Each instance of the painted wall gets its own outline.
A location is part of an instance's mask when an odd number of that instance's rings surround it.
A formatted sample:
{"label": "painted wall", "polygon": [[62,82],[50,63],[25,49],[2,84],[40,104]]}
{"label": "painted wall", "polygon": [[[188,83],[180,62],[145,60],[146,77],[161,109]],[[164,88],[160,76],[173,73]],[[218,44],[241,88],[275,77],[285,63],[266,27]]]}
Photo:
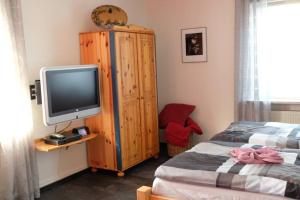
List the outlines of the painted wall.
{"label": "painted wall", "polygon": [[[233,119],[233,92],[234,60],[233,56],[234,50],[234,0],[190,0],[186,1],[176,0],[91,0],[87,1],[83,0],[22,0],[26,48],[31,82],[39,78],[39,71],[41,67],[47,66],[79,64],[79,32],[98,30],[90,20],[90,12],[99,5],[110,4],[119,6],[127,12],[129,17],[129,23],[137,24],[154,28],[157,36],[157,56],[159,104],[160,109],[166,104],[172,102],[180,102],[197,105],[197,109],[192,116],[200,124],[206,134],[199,139],[205,140],[226,127]],[[37,153],[40,179],[40,185],[44,186],[83,169],[87,168],[86,157],[86,146],[82,144],[70,148],[48,153]],[[208,33],[208,63],[181,63],[181,45],[180,28],[201,27],[207,27]],[[43,126],[41,107],[33,102],[32,107],[34,118],[34,138],[40,138],[54,131],[54,127],[47,127]],[[75,122],[72,126],[81,126],[83,122],[80,120]],[[61,128],[66,124],[62,124],[59,128]]]}
{"label": "painted wall", "polygon": [[[90,19],[90,12],[99,5],[108,4],[116,5],[122,8],[128,13],[129,23],[138,24],[147,26],[146,17],[145,1],[137,0],[67,0],[22,0],[23,17],[28,66],[30,73],[29,78],[32,84],[39,76],[40,67],[63,65],[79,64],[80,60],[79,51],[79,32],[94,31],[97,29]],[[63,149],[48,153],[37,153],[40,181],[40,185],[44,186],[76,172],[87,168],[86,155],[86,148],[85,143],[71,147],[67,150]],[[42,120],[42,113],[41,106],[33,102],[32,106],[34,121],[34,137],[37,138],[43,137],[54,131],[54,127],[44,127]],[[73,123],[73,128],[84,123],[80,120]],[[63,124],[58,127],[61,128],[66,125]]]}
{"label": "painted wall", "polygon": [[[206,140],[213,135],[227,127],[234,118],[234,0],[190,0],[186,1],[178,0],[147,0],[147,6],[150,25],[156,32],[158,79],[159,106],[161,110],[166,103],[177,102],[196,105],[197,107],[192,116],[202,127],[205,133],[199,140]],[[208,62],[198,63],[182,63],[181,56],[181,29],[196,27],[207,27],[208,57]]]}

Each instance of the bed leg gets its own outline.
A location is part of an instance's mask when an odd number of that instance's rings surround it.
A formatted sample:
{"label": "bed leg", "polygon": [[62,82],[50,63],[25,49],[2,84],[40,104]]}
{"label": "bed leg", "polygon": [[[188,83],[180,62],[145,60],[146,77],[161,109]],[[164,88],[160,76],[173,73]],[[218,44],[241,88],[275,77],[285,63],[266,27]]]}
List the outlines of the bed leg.
{"label": "bed leg", "polygon": [[143,186],[137,189],[137,200],[150,200],[151,192],[152,191],[151,187]]}

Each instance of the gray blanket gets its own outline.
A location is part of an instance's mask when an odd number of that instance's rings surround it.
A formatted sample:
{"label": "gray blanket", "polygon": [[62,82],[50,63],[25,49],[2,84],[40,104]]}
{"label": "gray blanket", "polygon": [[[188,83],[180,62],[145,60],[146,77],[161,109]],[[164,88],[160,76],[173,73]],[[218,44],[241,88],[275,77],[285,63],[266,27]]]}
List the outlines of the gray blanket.
{"label": "gray blanket", "polygon": [[205,143],[200,143],[190,150],[179,155],[169,160],[158,168],[155,173],[155,176],[162,179],[190,184],[226,188],[236,190],[260,193],[282,196],[296,199],[300,199],[300,150],[292,150],[278,149],[279,153],[284,159],[284,163],[280,165],[278,164],[241,164],[229,155],[230,150],[236,147],[247,147],[258,148],[262,146],[257,145],[216,141],[212,141]]}
{"label": "gray blanket", "polygon": [[211,140],[233,142],[239,142],[255,144],[284,148],[300,149],[300,126],[297,124],[292,124],[272,122],[261,123],[259,122],[249,122],[246,121],[242,122],[235,122],[230,125],[229,128],[213,137]]}

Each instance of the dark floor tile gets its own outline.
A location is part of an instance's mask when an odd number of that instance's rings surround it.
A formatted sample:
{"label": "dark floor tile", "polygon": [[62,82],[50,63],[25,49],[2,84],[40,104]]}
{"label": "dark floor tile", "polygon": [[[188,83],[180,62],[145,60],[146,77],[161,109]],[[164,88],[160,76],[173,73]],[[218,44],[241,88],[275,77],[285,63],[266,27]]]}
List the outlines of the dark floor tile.
{"label": "dark floor tile", "polygon": [[162,145],[161,150],[161,156],[157,159],[150,159],[126,171],[124,177],[117,177],[116,172],[101,170],[95,173],[90,172],[90,170],[86,170],[67,178],[63,180],[41,189],[41,196],[40,200],[132,200],[136,199],[136,189],[142,185],[146,185],[151,186],[154,178],[154,172],[157,167],[168,159],[166,152],[166,147]]}

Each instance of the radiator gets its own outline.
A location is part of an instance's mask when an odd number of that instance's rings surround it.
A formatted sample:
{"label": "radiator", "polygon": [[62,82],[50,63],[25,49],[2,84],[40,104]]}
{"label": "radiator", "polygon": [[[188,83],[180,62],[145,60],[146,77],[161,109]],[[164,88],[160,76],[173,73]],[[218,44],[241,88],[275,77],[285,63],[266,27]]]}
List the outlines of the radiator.
{"label": "radiator", "polygon": [[271,121],[278,122],[282,122],[296,124],[300,124],[300,112],[294,111],[272,111],[271,116]]}

